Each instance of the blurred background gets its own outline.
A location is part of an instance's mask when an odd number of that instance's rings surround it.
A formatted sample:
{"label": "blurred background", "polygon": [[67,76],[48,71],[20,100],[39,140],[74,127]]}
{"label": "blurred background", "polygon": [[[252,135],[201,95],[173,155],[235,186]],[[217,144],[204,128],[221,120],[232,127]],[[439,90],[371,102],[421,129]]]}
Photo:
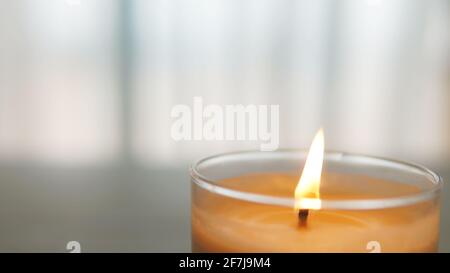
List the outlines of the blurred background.
{"label": "blurred background", "polygon": [[[308,147],[315,132],[322,125],[325,130],[327,148],[387,157],[416,162],[435,170],[448,182],[450,176],[450,0],[245,0],[38,0],[0,0],[0,251],[66,251],[67,241],[80,241],[83,251],[190,251],[190,191],[188,165],[201,156],[228,151],[259,148],[259,143],[236,141],[205,141],[175,142],[170,135],[172,107],[177,104],[192,105],[193,96],[202,96],[205,104],[280,104],[280,147]],[[442,208],[441,251],[450,251],[450,188],[445,186]]]}

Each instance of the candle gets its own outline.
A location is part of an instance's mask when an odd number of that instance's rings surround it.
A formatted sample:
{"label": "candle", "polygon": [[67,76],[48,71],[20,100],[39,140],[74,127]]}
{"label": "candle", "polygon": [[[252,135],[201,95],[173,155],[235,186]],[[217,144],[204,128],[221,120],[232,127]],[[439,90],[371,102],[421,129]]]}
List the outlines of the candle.
{"label": "candle", "polygon": [[376,158],[336,153],[325,154],[325,164],[329,168],[322,172],[321,163],[324,157],[322,147],[316,145],[314,140],[301,175],[295,174],[295,163],[306,155],[295,151],[282,151],[270,153],[253,152],[238,154],[230,154],[203,160],[192,168],[193,185],[192,190],[192,250],[196,252],[432,252],[437,251],[439,232],[439,194],[441,182],[438,176],[423,167]]}
{"label": "candle", "polygon": [[[248,202],[213,194],[203,194],[203,197],[196,200],[192,208],[193,250],[203,252],[322,252],[367,252],[369,242],[379,242],[382,252],[428,252],[437,250],[439,218],[439,208],[432,202],[424,202],[420,204],[390,209],[364,210],[316,210],[309,213],[307,227],[303,229],[298,227],[298,220],[292,208]],[[347,199],[356,198],[380,198],[384,192],[375,192],[371,194],[359,194],[353,185],[363,182],[367,186],[373,185],[377,190],[389,189],[390,195],[415,193],[419,190],[413,186],[393,184],[385,181],[362,176],[331,174],[325,174],[324,181],[331,184],[326,192],[321,194],[323,198]],[[232,188],[239,185],[240,190],[287,197],[294,189],[299,177],[283,174],[255,174],[223,180],[220,184]]]}

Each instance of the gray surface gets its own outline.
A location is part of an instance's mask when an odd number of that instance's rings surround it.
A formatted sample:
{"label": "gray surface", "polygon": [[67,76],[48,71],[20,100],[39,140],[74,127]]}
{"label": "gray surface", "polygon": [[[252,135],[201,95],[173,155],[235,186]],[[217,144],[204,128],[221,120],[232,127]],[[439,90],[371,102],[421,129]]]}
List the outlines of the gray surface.
{"label": "gray surface", "polygon": [[67,241],[75,240],[81,243],[83,251],[147,251],[151,252],[190,251],[190,200],[190,189],[187,171],[111,168],[83,169],[13,168],[1,168],[0,185],[0,251],[65,251]]}
{"label": "gray surface", "polygon": [[[158,170],[154,169],[114,167],[89,169],[35,168],[5,166],[0,169],[0,251],[31,251],[36,252],[59,251],[63,252],[68,241],[75,240],[81,243],[83,251],[110,251],[181,252],[190,251],[190,189],[187,168]],[[442,206],[441,251],[450,252],[450,188],[445,186]],[[440,172],[445,177],[450,177],[450,172]]]}

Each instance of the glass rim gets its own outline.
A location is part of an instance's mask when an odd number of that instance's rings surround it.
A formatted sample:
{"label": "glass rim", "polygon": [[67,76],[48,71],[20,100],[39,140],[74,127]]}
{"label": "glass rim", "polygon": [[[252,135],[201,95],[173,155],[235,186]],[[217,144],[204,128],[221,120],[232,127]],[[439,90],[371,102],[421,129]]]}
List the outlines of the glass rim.
{"label": "glass rim", "polygon": [[[372,162],[386,163],[393,164],[404,169],[427,176],[432,185],[429,189],[425,189],[418,193],[396,197],[368,199],[334,200],[321,199],[321,210],[339,209],[344,210],[366,210],[391,208],[411,205],[438,197],[443,185],[443,180],[437,173],[419,164],[382,157],[338,151],[325,150],[324,160],[332,158],[348,158],[369,160]],[[203,163],[223,157],[231,156],[257,154],[269,156],[288,154],[297,155],[302,154],[307,155],[308,150],[304,149],[279,149],[275,151],[268,152],[257,150],[244,150],[217,154],[200,159],[190,166],[190,175],[194,183],[204,189],[216,194],[232,198],[255,203],[275,205],[294,208],[295,202],[295,197],[282,197],[246,192],[217,185],[218,180],[208,178],[204,176],[198,168]]]}

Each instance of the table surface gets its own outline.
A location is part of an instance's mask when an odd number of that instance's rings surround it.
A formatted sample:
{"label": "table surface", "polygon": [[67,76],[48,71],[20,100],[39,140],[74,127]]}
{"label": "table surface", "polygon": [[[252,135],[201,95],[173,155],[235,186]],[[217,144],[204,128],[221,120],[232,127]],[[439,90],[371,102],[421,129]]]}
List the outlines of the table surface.
{"label": "table surface", "polygon": [[[120,165],[115,167],[77,168],[69,168],[0,166],[0,216],[2,220],[0,227],[0,252],[65,252],[67,241],[79,241],[84,252],[104,251],[109,252],[190,252],[190,188],[187,167],[175,169],[153,169],[141,167],[124,167]],[[440,252],[450,252],[450,187],[444,187],[442,210]],[[450,178],[449,169],[444,166],[440,169],[444,179]]]}

